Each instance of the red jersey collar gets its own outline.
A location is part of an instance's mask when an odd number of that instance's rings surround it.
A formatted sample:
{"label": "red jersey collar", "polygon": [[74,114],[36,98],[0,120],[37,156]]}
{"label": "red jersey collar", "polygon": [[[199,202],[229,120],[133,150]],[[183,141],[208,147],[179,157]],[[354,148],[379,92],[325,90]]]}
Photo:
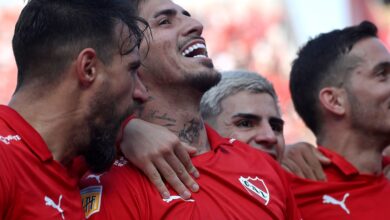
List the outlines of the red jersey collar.
{"label": "red jersey collar", "polygon": [[331,160],[332,164],[334,164],[345,176],[358,175],[359,173],[359,171],[350,163],[343,157],[335,152],[332,151],[322,146],[318,146],[319,151],[322,153]]}
{"label": "red jersey collar", "polygon": [[231,145],[232,147],[232,143],[229,141],[232,139],[226,138],[225,138],[221,136],[212,128],[206,124],[205,125],[206,131],[209,142],[212,151],[218,148],[219,146],[224,145]]}
{"label": "red jersey collar", "polygon": [[15,131],[21,136],[23,142],[25,142],[27,146],[40,160],[45,161],[53,159],[52,154],[49,150],[47,145],[44,141],[40,134],[18,113],[10,107],[4,105],[0,105],[0,116],[7,124],[10,127]]}

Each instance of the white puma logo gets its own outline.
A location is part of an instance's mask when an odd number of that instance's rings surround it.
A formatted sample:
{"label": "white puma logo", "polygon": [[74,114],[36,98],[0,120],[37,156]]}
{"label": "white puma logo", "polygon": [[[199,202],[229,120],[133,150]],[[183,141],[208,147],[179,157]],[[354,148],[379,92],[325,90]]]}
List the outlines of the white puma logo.
{"label": "white puma logo", "polygon": [[60,202],[61,204],[62,195],[60,195],[58,203],[58,205],[55,203],[54,202],[52,199],[47,196],[45,196],[44,201],[45,201],[45,205],[48,206],[49,206],[55,209],[60,213],[63,220],[65,219],[64,214],[63,208],[62,210],[60,206],[61,205]]}
{"label": "white puma logo", "polygon": [[345,201],[346,199],[349,195],[349,193],[346,193],[341,201],[338,200],[328,195],[324,195],[323,198],[323,202],[324,204],[328,204],[329,203],[334,205],[338,205],[345,211],[346,211],[347,214],[350,214],[350,212],[346,205],[345,206]]}
{"label": "white puma logo", "polygon": [[93,178],[96,179],[97,182],[100,183],[100,177],[105,173],[98,175],[91,174],[87,176],[87,179]]}
{"label": "white puma logo", "polygon": [[164,199],[162,200],[168,203],[169,203],[174,200],[180,199],[187,202],[194,202],[194,200],[192,199],[188,199],[186,200],[179,196],[171,196],[167,199]]}

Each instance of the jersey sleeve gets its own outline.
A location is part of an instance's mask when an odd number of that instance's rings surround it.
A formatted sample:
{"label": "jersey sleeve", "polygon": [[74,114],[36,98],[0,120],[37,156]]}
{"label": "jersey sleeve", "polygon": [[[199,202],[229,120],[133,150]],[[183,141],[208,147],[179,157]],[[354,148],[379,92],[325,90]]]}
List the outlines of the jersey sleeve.
{"label": "jersey sleeve", "polygon": [[81,193],[85,214],[87,219],[98,220],[137,219],[141,220],[146,219],[145,215],[147,212],[146,196],[143,195],[143,180],[144,178],[137,169],[127,165],[124,167],[113,167],[110,171],[100,176],[100,184],[95,184],[98,182],[95,174],[87,174],[83,179],[81,185]]}
{"label": "jersey sleeve", "polygon": [[120,129],[117,137],[116,144],[117,151],[120,152],[120,143],[122,142],[124,134],[124,132],[126,125],[133,119],[137,117],[135,116],[137,115],[133,114],[129,116],[122,122],[122,123],[120,127]]}

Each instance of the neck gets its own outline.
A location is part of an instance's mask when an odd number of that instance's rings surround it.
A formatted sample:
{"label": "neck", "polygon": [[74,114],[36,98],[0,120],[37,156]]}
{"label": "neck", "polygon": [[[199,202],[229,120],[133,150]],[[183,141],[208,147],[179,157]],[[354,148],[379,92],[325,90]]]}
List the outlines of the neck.
{"label": "neck", "polygon": [[176,92],[169,91],[167,88],[162,90],[149,91],[150,98],[140,113],[140,117],[144,120],[163,126],[167,128],[178,136],[180,140],[192,146],[197,148],[197,153],[200,154],[209,151],[210,148],[204,123],[199,110],[200,97],[196,98],[193,94],[188,94],[184,91]]}
{"label": "neck", "polygon": [[50,152],[52,153],[54,160],[58,161],[65,166],[72,161],[76,153],[72,145],[70,140],[74,140],[72,135],[81,130],[81,126],[69,122],[71,121],[76,121],[80,118],[77,109],[70,109],[71,103],[64,103],[65,98],[60,100],[54,95],[47,95],[43,98],[37,95],[31,95],[33,94],[37,94],[36,91],[33,92],[26,90],[16,93],[10,101],[9,106],[15,110],[38,132],[45,142]]}
{"label": "neck", "polygon": [[385,147],[389,144],[387,140],[380,138],[367,135],[355,130],[343,131],[338,130],[336,125],[332,129],[328,129],[328,133],[318,135],[318,144],[323,146],[339,154],[345,158],[350,163],[355,166],[360,173],[365,174],[377,175],[382,173],[382,152]]}

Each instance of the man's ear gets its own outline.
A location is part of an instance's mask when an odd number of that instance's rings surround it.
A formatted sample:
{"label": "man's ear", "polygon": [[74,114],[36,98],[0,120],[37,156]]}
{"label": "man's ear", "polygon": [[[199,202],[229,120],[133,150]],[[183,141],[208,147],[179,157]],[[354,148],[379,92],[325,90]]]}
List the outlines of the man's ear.
{"label": "man's ear", "polygon": [[77,77],[78,77],[80,83],[83,87],[87,87],[91,85],[93,83],[97,76],[97,57],[96,52],[94,49],[90,48],[86,48],[81,51],[78,56],[76,62]]}
{"label": "man's ear", "polygon": [[342,115],[345,113],[346,109],[345,103],[346,96],[345,92],[342,88],[330,87],[326,87],[322,89],[321,89],[319,93],[319,98],[320,102],[324,109],[325,110],[337,115]]}

